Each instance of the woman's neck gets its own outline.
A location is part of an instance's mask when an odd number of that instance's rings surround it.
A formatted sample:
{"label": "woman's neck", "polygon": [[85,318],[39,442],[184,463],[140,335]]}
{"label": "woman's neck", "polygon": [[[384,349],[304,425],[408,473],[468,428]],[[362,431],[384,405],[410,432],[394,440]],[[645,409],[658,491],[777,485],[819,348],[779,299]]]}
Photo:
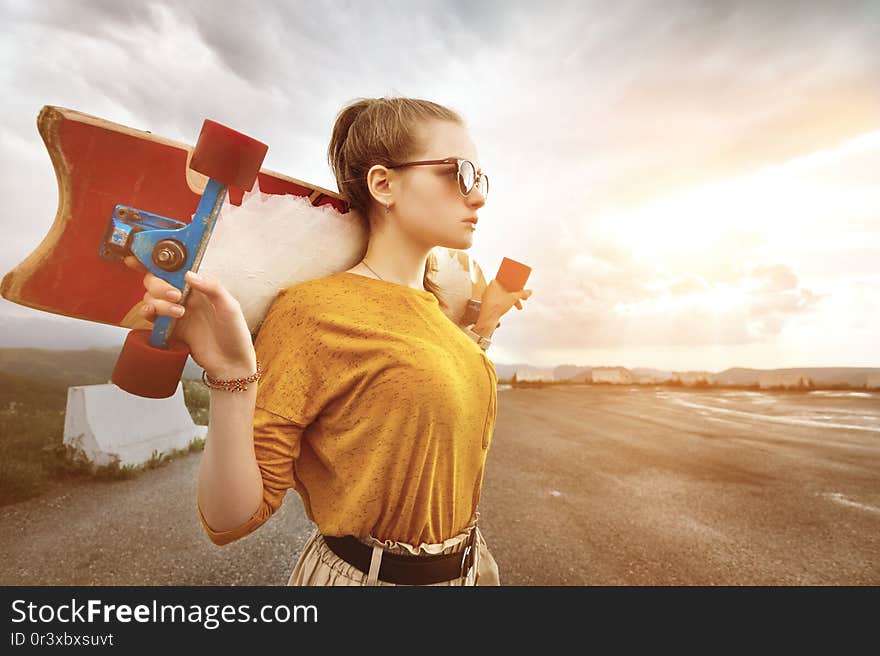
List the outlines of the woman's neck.
{"label": "woman's neck", "polygon": [[389,230],[378,230],[371,234],[367,250],[362,262],[352,268],[352,272],[360,273],[424,291],[424,275],[427,258],[432,248],[417,244]]}

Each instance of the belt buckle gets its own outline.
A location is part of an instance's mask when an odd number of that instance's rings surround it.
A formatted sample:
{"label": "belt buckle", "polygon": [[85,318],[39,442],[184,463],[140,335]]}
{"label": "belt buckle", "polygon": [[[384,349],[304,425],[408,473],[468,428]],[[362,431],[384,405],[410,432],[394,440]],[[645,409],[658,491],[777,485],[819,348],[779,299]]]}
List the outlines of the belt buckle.
{"label": "belt buckle", "polygon": [[466,570],[466,564],[468,561],[468,557],[472,549],[472,545],[468,544],[462,553],[462,558],[460,570],[460,576],[462,579],[462,586],[466,578],[467,572],[470,568],[469,566]]}
{"label": "belt buckle", "polygon": [[473,551],[476,541],[476,526],[474,526],[468,539],[468,543],[462,553],[462,558],[460,570],[460,578],[462,578],[462,585],[466,584],[465,583],[467,573],[473,565],[473,562],[466,570],[466,566],[469,556]]}

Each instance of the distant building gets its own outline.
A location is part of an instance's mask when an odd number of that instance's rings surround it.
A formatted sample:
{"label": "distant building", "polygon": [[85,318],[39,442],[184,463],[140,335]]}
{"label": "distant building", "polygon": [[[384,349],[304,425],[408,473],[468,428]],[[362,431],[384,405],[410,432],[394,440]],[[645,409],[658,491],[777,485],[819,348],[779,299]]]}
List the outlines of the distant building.
{"label": "distant building", "polygon": [[569,365],[562,365],[557,367],[553,370],[555,381],[586,382],[590,381],[590,367],[581,367]]}
{"label": "distant building", "polygon": [[780,371],[761,371],[759,378],[759,387],[763,389],[766,388],[795,388],[812,386],[812,382],[810,378],[804,376],[803,373]]}
{"label": "distant building", "polygon": [[672,380],[686,386],[704,383],[711,384],[714,379],[712,372],[700,371],[688,371],[686,372],[674,372],[673,375]]}
{"label": "distant building", "polygon": [[672,374],[670,373],[660,371],[654,372],[644,372],[632,371],[633,383],[641,383],[645,384],[656,383],[661,383],[669,381],[673,379]]}
{"label": "distant building", "polygon": [[518,370],[515,374],[515,378],[517,382],[550,382],[555,380],[554,375],[552,370]]}
{"label": "distant building", "polygon": [[634,381],[631,372],[623,367],[594,367],[592,370],[592,383],[630,384]]}

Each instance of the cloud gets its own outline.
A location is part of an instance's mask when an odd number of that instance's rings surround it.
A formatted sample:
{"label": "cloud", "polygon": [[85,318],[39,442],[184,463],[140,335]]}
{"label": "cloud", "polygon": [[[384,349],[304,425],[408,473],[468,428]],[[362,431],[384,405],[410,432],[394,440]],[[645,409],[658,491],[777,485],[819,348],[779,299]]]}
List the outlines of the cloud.
{"label": "cloud", "polygon": [[796,288],[798,282],[798,278],[790,268],[784,265],[756,266],[749,276],[756,281],[761,292],[770,293],[790,290]]}
{"label": "cloud", "polygon": [[[522,315],[505,319],[496,342],[522,354],[559,343],[588,352],[593,345],[748,344],[773,340],[828,310],[846,279],[875,271],[874,254],[880,245],[880,215],[876,210],[878,150],[852,153],[791,182],[784,190],[770,183],[751,194],[732,194],[685,219],[676,211],[633,226],[626,221],[644,208],[717,181],[734,180],[768,164],[783,163],[879,129],[880,59],[876,45],[880,19],[875,3],[600,2],[421,2],[106,2],[0,3],[2,25],[0,82],[10,90],[2,109],[0,193],[9,199],[0,223],[6,234],[0,263],[17,264],[43,236],[55,211],[54,177],[33,122],[42,104],[59,104],[189,143],[207,116],[269,142],[268,167],[334,189],[324,152],[336,112],[352,98],[393,93],[431,98],[460,109],[470,125],[494,188],[471,251],[489,274],[505,255],[531,264],[534,293]],[[852,326],[876,322],[877,307],[867,305],[851,314]]]}
{"label": "cloud", "polygon": [[756,341],[774,337],[781,333],[787,321],[795,315],[809,313],[828,295],[815,293],[808,289],[799,286],[797,275],[786,265],[757,266],[745,281],[743,286],[751,289],[748,304],[748,328]]}
{"label": "cloud", "polygon": [[876,126],[876,109],[880,96],[880,60],[871,46],[879,27],[877,14],[868,3],[848,4],[845,11],[829,5],[690,3],[621,3],[599,12],[576,12],[569,16],[570,30],[547,30],[557,43],[537,43],[528,51],[528,63],[515,74],[523,85],[504,94],[510,99],[498,111],[528,127],[514,137],[531,159],[546,157],[546,173],[571,168],[574,161],[580,162],[575,175],[556,182],[575,180],[601,203],[628,205],[704,181],[740,174],[768,161],[778,161],[828,146]]}
{"label": "cloud", "polygon": [[740,289],[725,286],[707,287],[692,280],[686,284],[674,283],[665,287],[661,285],[653,296],[645,296],[645,285],[638,288],[638,294],[627,294],[629,281],[622,275],[624,282],[608,277],[566,290],[549,299],[543,298],[535,320],[551,317],[555,318],[554,344],[560,348],[573,348],[580,344],[593,348],[692,345],[737,345],[762,342],[779,334],[792,316],[810,312],[820,300],[820,295],[803,288],[780,291],[743,293]]}

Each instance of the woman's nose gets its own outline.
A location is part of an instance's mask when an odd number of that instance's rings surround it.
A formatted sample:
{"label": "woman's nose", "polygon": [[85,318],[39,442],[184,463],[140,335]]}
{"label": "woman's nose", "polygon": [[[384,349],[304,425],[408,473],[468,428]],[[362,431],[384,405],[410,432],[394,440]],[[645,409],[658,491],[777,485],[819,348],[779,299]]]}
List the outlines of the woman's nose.
{"label": "woman's nose", "polygon": [[486,199],[479,188],[476,185],[466,197],[466,201],[469,207],[477,209],[485,205]]}

